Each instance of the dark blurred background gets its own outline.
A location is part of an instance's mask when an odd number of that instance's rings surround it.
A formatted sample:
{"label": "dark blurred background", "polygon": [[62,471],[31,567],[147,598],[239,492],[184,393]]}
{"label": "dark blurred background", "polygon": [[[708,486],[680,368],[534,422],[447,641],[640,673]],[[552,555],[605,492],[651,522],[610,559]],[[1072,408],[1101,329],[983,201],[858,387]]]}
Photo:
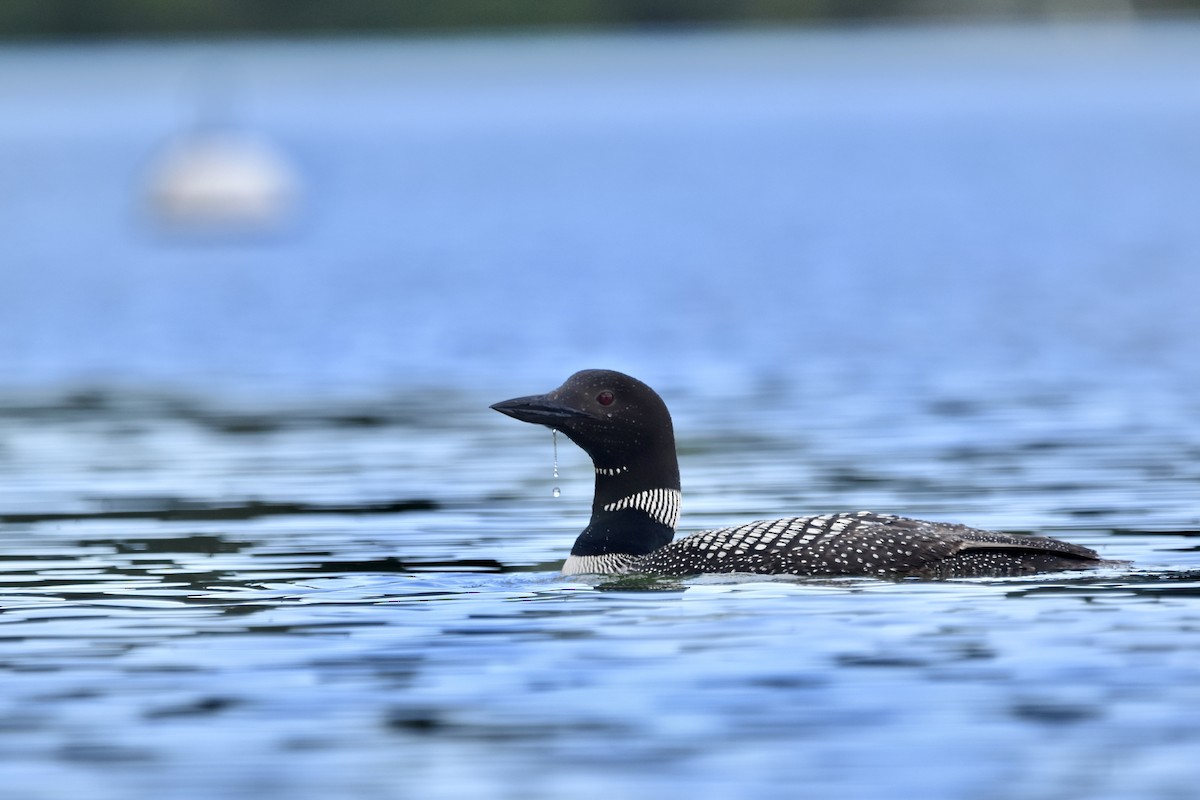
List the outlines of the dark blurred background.
{"label": "dark blurred background", "polygon": [[565,26],[587,28],[689,24],[753,25],[788,23],[921,19],[1023,19],[1132,14],[1166,14],[1197,11],[1200,3],[1194,0],[980,0],[973,2],[940,0],[670,0],[562,0],[557,2],[469,0],[360,0],[332,3],[319,0],[16,0],[7,0],[0,8],[0,34],[10,37],[190,36],[204,34],[310,34],[469,30]]}

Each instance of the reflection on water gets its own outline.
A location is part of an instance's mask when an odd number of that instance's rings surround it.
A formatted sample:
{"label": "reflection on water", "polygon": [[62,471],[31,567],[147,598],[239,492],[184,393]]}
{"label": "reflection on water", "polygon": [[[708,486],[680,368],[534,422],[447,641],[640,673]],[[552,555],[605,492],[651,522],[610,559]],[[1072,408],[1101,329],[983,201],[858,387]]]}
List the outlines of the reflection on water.
{"label": "reflection on water", "polygon": [[[613,39],[252,47],[228,50],[253,75],[246,113],[294,153],[314,199],[311,231],[270,247],[177,248],[146,240],[119,210],[145,148],[179,120],[167,88],[189,50],[128,49],[3,53],[0,68],[24,77],[0,85],[0,143],[28,157],[0,165],[13,178],[0,321],[0,775],[5,800],[168,798],[787,797],[1060,798],[1192,797],[1200,772],[1200,567],[1197,283],[1195,27],[1093,30],[1089,33],[916,31]],[[673,408],[681,453],[686,531],[787,514],[863,508],[1064,537],[1127,563],[1082,574],[945,582],[707,578],[640,582],[565,580],[556,573],[589,509],[592,473],[582,453],[552,441],[487,409],[496,399],[548,389],[578,367],[619,367],[652,382]],[[969,68],[942,68],[958,52]]]}

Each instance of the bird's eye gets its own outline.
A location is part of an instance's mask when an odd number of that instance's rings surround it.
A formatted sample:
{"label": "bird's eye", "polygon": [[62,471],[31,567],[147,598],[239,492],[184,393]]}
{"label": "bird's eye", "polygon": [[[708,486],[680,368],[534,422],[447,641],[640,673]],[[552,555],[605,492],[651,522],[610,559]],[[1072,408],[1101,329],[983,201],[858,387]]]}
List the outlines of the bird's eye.
{"label": "bird's eye", "polygon": [[615,398],[614,393],[608,390],[604,390],[597,395],[596,399],[599,404],[603,406],[609,406],[614,402]]}

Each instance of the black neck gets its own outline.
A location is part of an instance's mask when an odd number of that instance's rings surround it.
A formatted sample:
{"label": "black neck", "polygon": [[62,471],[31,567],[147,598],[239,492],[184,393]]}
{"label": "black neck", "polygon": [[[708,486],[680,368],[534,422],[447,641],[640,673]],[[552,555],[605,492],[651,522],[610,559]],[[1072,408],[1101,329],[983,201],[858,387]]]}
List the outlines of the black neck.
{"label": "black neck", "polygon": [[592,515],[588,526],[577,539],[571,551],[572,555],[602,555],[616,553],[634,555],[646,554],[671,542],[675,532],[674,528],[639,508],[624,508],[608,511],[606,507],[649,490],[669,490],[677,494],[680,489],[678,464],[673,447],[661,458],[639,458],[631,464],[616,462],[609,464],[597,463]]}
{"label": "black neck", "polygon": [[617,511],[605,511],[598,515],[594,514],[588,526],[575,541],[570,554],[577,556],[607,555],[615,553],[639,556],[649,553],[671,542],[675,531],[668,526],[658,522],[641,510],[629,508]]}

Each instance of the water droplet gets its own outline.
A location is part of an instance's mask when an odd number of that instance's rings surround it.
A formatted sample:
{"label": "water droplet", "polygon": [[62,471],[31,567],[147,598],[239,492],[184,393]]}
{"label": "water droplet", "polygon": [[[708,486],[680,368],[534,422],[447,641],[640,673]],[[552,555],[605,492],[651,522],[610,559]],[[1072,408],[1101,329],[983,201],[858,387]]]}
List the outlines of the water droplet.
{"label": "water droplet", "polygon": [[[552,428],[553,456],[553,476],[556,481],[559,476],[557,456],[557,430]],[[556,498],[560,497],[561,493],[560,489],[557,485],[552,488],[552,496]]]}

